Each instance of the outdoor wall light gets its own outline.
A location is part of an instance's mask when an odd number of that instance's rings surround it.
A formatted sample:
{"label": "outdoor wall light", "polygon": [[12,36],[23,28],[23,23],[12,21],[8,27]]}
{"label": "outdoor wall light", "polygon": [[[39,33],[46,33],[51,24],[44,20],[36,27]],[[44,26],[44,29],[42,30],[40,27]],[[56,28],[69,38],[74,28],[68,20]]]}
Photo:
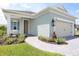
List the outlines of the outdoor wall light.
{"label": "outdoor wall light", "polygon": [[54,23],[55,22],[53,18],[52,20],[52,26],[55,26]]}

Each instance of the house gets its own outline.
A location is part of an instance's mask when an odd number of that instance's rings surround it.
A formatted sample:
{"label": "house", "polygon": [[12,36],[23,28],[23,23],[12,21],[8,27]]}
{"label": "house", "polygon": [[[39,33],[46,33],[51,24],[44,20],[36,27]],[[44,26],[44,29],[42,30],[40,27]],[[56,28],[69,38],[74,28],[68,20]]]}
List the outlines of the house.
{"label": "house", "polygon": [[79,24],[75,24],[75,30],[78,31],[79,29]]}
{"label": "house", "polygon": [[52,7],[54,8],[50,7],[48,7],[44,9],[37,13],[32,12],[28,11],[19,11],[15,10],[3,9],[2,10],[6,18],[7,22],[7,35],[16,34],[20,34],[33,35],[38,36],[43,35],[49,37],[51,37],[54,31],[56,33],[57,37],[73,36],[74,36],[74,30],[75,32],[74,25],[76,17],[70,15],[64,7],[60,8],[62,7]]}

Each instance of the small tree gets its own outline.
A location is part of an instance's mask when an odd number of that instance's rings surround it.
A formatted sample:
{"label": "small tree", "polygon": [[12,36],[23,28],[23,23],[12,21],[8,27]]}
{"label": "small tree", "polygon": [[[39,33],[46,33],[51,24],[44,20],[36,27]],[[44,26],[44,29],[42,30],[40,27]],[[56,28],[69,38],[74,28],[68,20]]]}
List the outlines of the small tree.
{"label": "small tree", "polygon": [[0,29],[3,33],[4,35],[7,31],[7,30],[6,26],[2,25],[4,26],[0,26]]}

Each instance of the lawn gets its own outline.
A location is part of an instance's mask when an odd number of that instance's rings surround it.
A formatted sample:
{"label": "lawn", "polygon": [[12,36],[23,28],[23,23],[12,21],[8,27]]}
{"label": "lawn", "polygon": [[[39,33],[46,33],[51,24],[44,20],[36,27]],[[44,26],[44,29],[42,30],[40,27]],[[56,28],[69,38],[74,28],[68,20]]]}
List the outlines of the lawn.
{"label": "lawn", "polygon": [[0,56],[61,56],[61,54],[48,52],[40,50],[31,46],[31,45],[24,43],[20,43],[22,44],[18,44],[8,45],[0,46]]}

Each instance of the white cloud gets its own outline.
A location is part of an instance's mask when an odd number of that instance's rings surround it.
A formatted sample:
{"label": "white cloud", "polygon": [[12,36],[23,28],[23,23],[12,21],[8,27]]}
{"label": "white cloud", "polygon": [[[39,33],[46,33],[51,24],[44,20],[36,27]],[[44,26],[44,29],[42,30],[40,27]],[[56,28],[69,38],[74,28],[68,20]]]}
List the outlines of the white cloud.
{"label": "white cloud", "polygon": [[79,9],[78,10],[77,8],[76,13],[79,13]]}
{"label": "white cloud", "polygon": [[26,0],[0,0],[0,8],[9,8],[11,3],[12,4],[23,3],[19,6],[29,8],[31,7],[24,3],[29,3],[25,1],[28,1]]}
{"label": "white cloud", "polygon": [[33,6],[31,6],[26,3],[0,3],[0,8],[9,9],[20,9],[20,10],[24,9],[28,9],[32,7]]}
{"label": "white cloud", "polygon": [[49,2],[47,1],[52,2],[48,0],[0,0],[0,2],[5,3],[3,2],[12,3],[46,3],[44,2],[48,3]]}
{"label": "white cloud", "polygon": [[8,8],[10,4],[8,3],[2,4],[4,3],[0,3],[0,8]]}
{"label": "white cloud", "polygon": [[11,0],[0,0],[0,8],[9,8],[9,7],[12,2],[11,1],[13,0],[9,1]]}
{"label": "white cloud", "polygon": [[24,3],[25,4],[21,4],[21,7],[27,8],[31,8],[32,6],[29,5]]}
{"label": "white cloud", "polygon": [[6,7],[10,9],[21,10],[26,10],[30,11],[31,8],[33,8],[33,6],[26,3],[10,3],[8,7]]}

